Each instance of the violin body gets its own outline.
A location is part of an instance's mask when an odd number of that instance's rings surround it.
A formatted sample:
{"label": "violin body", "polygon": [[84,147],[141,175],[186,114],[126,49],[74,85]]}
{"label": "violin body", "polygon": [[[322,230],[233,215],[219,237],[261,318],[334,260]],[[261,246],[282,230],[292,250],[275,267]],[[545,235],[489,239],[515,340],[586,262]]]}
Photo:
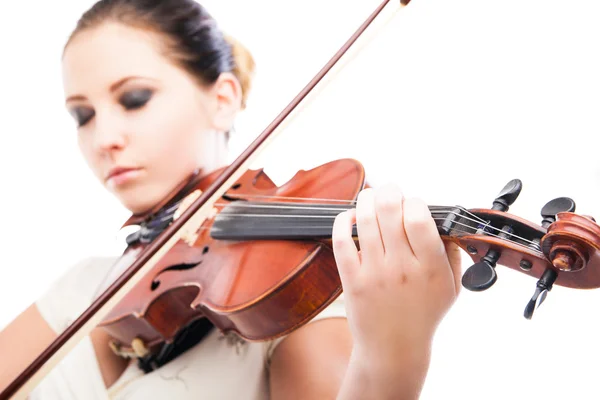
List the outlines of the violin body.
{"label": "violin body", "polygon": [[[115,340],[113,346],[121,353],[134,351],[134,340],[147,351],[172,340],[187,325],[200,318],[207,318],[222,332],[232,331],[248,341],[270,340],[287,334],[309,321],[339,296],[342,288],[329,240],[275,240],[271,239],[227,240],[215,240],[211,235],[216,216],[233,200],[244,203],[253,198],[264,198],[263,204],[294,202],[299,198],[336,200],[353,201],[366,184],[363,166],[355,160],[345,159],[327,163],[308,171],[300,171],[284,185],[278,188],[262,170],[248,170],[215,206],[213,218],[208,219],[192,237],[183,237],[127,295],[116,305],[99,326],[105,329]],[[188,198],[192,199],[221,172],[217,171],[190,188]],[[143,245],[129,247],[125,253],[140,251]],[[262,221],[256,229],[264,228],[268,222]]]}

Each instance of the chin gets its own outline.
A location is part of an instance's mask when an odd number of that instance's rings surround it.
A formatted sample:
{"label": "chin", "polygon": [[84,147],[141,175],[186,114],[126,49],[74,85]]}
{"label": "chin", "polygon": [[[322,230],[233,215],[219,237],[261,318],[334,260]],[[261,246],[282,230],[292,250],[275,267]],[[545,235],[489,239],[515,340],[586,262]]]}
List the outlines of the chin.
{"label": "chin", "polygon": [[140,203],[139,201],[132,204],[131,203],[129,207],[126,207],[135,215],[139,215],[147,213],[151,211],[152,211],[155,206],[156,203],[152,202],[148,202]]}
{"label": "chin", "polygon": [[157,202],[153,197],[149,196],[145,196],[139,192],[132,193],[120,193],[116,194],[117,198],[125,208],[129,210],[132,214],[137,215],[143,214],[153,209]]}
{"label": "chin", "polygon": [[144,214],[152,210],[165,201],[169,195],[170,191],[165,189],[162,185],[155,184],[151,184],[144,182],[136,182],[136,184],[124,185],[117,190],[113,190],[113,194],[118,198],[122,205],[135,215]]}

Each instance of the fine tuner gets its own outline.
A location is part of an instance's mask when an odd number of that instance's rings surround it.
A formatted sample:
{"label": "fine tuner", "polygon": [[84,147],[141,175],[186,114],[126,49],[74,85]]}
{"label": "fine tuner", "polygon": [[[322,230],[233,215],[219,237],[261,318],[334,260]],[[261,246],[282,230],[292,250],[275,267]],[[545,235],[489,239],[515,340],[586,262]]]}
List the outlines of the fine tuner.
{"label": "fine tuner", "polygon": [[[552,266],[547,266],[538,281],[533,295],[525,307],[524,314],[525,318],[531,319],[535,310],[540,307],[560,274],[576,273],[585,267],[588,256],[584,250],[573,243],[554,241],[554,247],[548,247],[552,241],[542,244],[542,237],[534,237],[526,245],[534,251],[552,250],[549,254]],[[462,278],[462,286],[469,290],[477,292],[489,289],[497,280],[496,264],[502,255],[502,249],[491,247],[480,260],[467,269]],[[558,197],[545,204],[541,211],[542,220],[541,226],[547,233],[549,227],[557,221],[557,216],[561,213],[574,213],[576,208],[575,201],[567,197]],[[507,183],[493,202],[491,210],[495,210],[506,213],[520,194],[522,187],[522,182],[517,178]],[[494,231],[484,224],[479,224],[477,233],[489,233],[503,239],[518,237],[515,233],[515,227],[509,223]],[[531,261],[524,257],[519,261],[519,268],[524,272],[530,272],[533,266]],[[477,248],[467,245],[467,251],[473,256],[478,254]],[[588,216],[582,216],[594,222],[595,218]]]}

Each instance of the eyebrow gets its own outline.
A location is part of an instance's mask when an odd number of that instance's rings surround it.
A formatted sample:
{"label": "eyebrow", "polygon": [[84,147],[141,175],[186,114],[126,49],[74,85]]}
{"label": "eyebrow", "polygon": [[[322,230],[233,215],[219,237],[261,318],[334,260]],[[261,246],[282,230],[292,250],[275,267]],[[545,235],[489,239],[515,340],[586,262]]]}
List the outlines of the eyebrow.
{"label": "eyebrow", "polygon": [[[110,92],[114,92],[126,83],[131,80],[136,79],[151,79],[149,78],[144,78],[137,76],[127,76],[111,84],[109,88]],[[66,103],[77,100],[86,100],[86,97],[82,95],[71,95],[73,96],[69,96],[66,100]]]}

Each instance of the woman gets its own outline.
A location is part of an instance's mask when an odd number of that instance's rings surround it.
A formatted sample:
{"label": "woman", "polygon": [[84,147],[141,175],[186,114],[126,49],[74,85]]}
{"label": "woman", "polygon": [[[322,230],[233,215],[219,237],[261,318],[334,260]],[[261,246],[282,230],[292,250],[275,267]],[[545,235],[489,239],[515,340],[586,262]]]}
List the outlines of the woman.
{"label": "woman", "polygon": [[[334,220],[333,247],[345,294],[308,324],[282,339],[264,343],[229,343],[215,330],[179,356],[154,371],[144,372],[137,364],[116,356],[108,346],[109,336],[97,328],[60,362],[30,396],[35,399],[145,399],[149,398],[290,399],[409,399],[418,397],[429,366],[431,342],[437,326],[460,292],[460,260],[458,247],[444,247],[427,207],[418,199],[405,199],[395,185],[361,191],[354,210],[342,213]],[[245,106],[254,64],[251,55],[234,41],[225,37],[205,9],[192,0],[102,0],[83,15],[67,44],[62,58],[66,107],[77,123],[80,149],[97,178],[134,214],[143,214],[161,201],[196,170],[205,175],[225,165],[228,134],[239,111]],[[91,258],[73,267],[0,335],[0,352],[4,359],[0,387],[4,387],[91,303],[101,290],[114,260]],[[359,232],[360,254],[351,239],[351,227],[355,221]]]}

